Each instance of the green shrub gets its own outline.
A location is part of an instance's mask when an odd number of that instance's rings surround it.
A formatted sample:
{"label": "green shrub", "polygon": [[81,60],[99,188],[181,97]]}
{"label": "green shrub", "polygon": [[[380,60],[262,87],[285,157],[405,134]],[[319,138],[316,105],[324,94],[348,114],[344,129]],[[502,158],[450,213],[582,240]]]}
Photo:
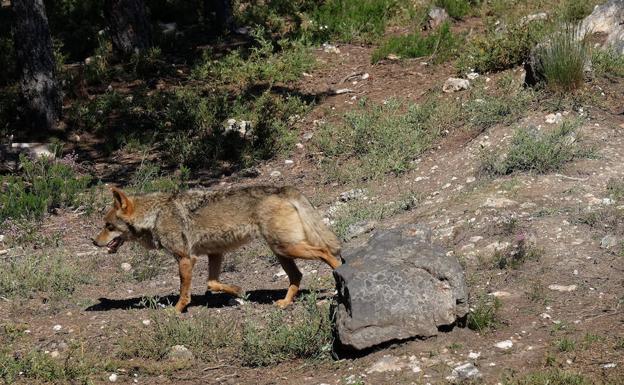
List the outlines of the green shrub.
{"label": "green shrub", "polygon": [[454,122],[459,114],[459,106],[452,102],[445,102],[432,99],[420,105],[406,105],[396,100],[389,101],[384,105],[373,105],[368,109],[365,102],[357,109],[346,114],[344,124],[337,127],[333,125],[323,125],[314,138],[314,144],[323,154],[322,164],[330,178],[346,181],[376,178],[388,173],[400,174],[413,167],[413,160],[429,148],[451,122]]}
{"label": "green shrub", "polygon": [[445,9],[450,16],[455,19],[462,19],[468,14],[470,10],[472,5],[470,0],[436,0],[435,2],[436,6],[440,7]]}
{"label": "green shrub", "polygon": [[565,92],[570,92],[580,87],[584,81],[584,68],[588,58],[588,48],[585,39],[578,40],[579,33],[578,28],[568,25],[567,24],[562,31],[552,34],[546,42],[538,45],[534,52],[535,62],[535,70],[538,76],[544,79],[548,87],[554,91]]}
{"label": "green shrub", "polygon": [[581,0],[565,0],[561,5],[558,11],[558,15],[560,19],[564,22],[568,23],[573,22],[577,22],[583,19],[590,14],[593,8],[593,5],[591,1]]}
{"label": "green shrub", "polygon": [[559,370],[560,369],[555,369],[546,371],[536,372],[526,375],[524,375],[520,378],[509,378],[502,382],[505,385],[589,385],[592,383],[584,377],[580,375]]}
{"label": "green shrub", "polygon": [[135,358],[154,359],[159,360],[164,359],[172,346],[179,345],[184,345],[198,358],[205,361],[211,361],[217,359],[219,350],[233,342],[235,324],[214,317],[207,311],[196,314],[191,318],[185,319],[174,313],[160,309],[154,309],[150,315],[151,323],[149,327],[139,326],[120,340],[120,345],[117,354],[121,359]]}
{"label": "green shrub", "polygon": [[84,273],[83,267],[71,260],[65,256],[53,256],[27,255],[29,256],[0,260],[0,295],[8,297],[27,297],[35,293],[46,293],[56,300],[72,294],[78,285],[87,282],[87,277]]}
{"label": "green shrub", "polygon": [[170,176],[164,175],[159,165],[148,161],[143,160],[131,178],[130,183],[131,188],[136,191],[141,193],[154,192],[173,192],[185,189],[186,185],[185,181],[189,178],[189,169],[181,165],[177,172]]}
{"label": "green shrub", "polygon": [[577,158],[589,155],[588,151],[578,146],[575,136],[579,122],[566,121],[553,131],[548,133],[538,134],[535,129],[519,128],[512,139],[510,147],[505,155],[495,152],[486,152],[482,155],[481,172],[490,176],[505,175],[521,171],[531,171],[542,173],[559,170],[564,164]]}
{"label": "green shrub", "polygon": [[502,305],[500,301],[497,297],[482,295],[477,300],[475,304],[471,306],[467,321],[467,327],[478,332],[486,332],[499,326],[501,322],[497,313]]}
{"label": "green shrub", "polygon": [[303,298],[304,306],[294,318],[293,322],[289,323],[284,312],[278,310],[271,314],[268,323],[263,327],[258,326],[254,321],[247,322],[243,327],[242,343],[240,347],[240,355],[243,365],[255,367],[269,365],[297,358],[319,359],[328,355],[331,349],[332,340],[331,325],[328,306],[318,306],[316,294],[309,294]]}
{"label": "green shrub", "polygon": [[311,14],[317,28],[314,36],[317,41],[331,41],[335,40],[343,42],[372,42],[382,36],[385,31],[387,22],[396,9],[397,0],[330,0],[325,2]]}
{"label": "green shrub", "polygon": [[592,69],[597,76],[609,76],[624,77],[624,56],[612,50],[593,50],[591,62],[592,62]]}
{"label": "green shrub", "polygon": [[542,22],[536,21],[523,25],[518,23],[507,26],[503,32],[497,32],[491,27],[485,35],[476,35],[473,39],[469,40],[464,50],[457,63],[457,66],[461,73],[470,70],[474,70],[480,73],[499,71],[515,67],[523,62],[528,58],[531,51],[536,44],[541,41],[547,29],[547,25]]}
{"label": "green shrub", "polygon": [[391,37],[379,46],[372,54],[372,62],[375,63],[385,58],[390,54],[395,54],[402,58],[414,58],[426,56],[433,56],[435,62],[441,62],[450,58],[457,49],[460,41],[450,30],[450,24],[446,22],[435,31],[425,36],[418,32],[402,36],[395,36]]}
{"label": "green shrub", "polygon": [[90,176],[78,174],[71,166],[62,162],[44,157],[34,160],[22,156],[20,160],[21,170],[20,174],[0,177],[0,221],[12,218],[39,218],[45,213],[53,208],[74,206],[81,203],[81,194],[87,187],[91,180]]}

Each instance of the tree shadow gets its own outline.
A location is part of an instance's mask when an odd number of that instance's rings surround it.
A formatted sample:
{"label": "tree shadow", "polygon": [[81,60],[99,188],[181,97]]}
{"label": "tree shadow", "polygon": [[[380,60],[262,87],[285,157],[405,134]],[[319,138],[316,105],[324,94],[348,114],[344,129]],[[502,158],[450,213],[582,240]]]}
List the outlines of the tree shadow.
{"label": "tree shadow", "polygon": [[[170,294],[162,297],[154,297],[151,299],[148,297],[136,297],[121,299],[112,299],[103,297],[98,299],[99,303],[87,307],[84,311],[102,311],[121,310],[144,309],[156,306],[161,307],[174,306],[178,299],[178,294]],[[188,308],[194,307],[221,308],[235,306],[234,297],[224,293],[208,293],[202,294],[194,294]],[[284,298],[286,294],[286,289],[261,289],[248,291],[245,300],[259,304],[271,304],[280,299]],[[307,288],[299,291],[299,296],[303,296],[311,293]],[[320,298],[327,297],[327,291],[320,291]]]}

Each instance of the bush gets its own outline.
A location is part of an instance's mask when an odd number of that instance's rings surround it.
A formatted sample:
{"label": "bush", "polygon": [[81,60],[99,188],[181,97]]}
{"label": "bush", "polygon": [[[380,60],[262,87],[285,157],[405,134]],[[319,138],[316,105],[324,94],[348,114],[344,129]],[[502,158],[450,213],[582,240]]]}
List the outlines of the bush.
{"label": "bush", "polygon": [[498,32],[491,28],[485,35],[478,35],[471,40],[469,40],[465,49],[458,61],[457,66],[460,72],[465,72],[470,70],[474,70],[480,73],[499,71],[515,67],[523,62],[528,58],[531,51],[542,38],[545,34],[547,27],[543,22],[535,21],[524,25],[518,24],[509,25],[503,32]]}
{"label": "bush", "polygon": [[333,40],[344,42],[372,42],[382,36],[385,31],[387,22],[396,10],[398,2],[394,0],[328,0],[312,12],[312,18],[317,26],[313,36],[315,40],[321,42]]}
{"label": "bush", "polygon": [[435,3],[438,7],[444,8],[447,12],[452,18],[461,20],[468,14],[471,8],[471,1],[467,0],[436,0]]}
{"label": "bush", "polygon": [[361,103],[360,108],[349,112],[344,117],[345,123],[338,127],[331,125],[323,125],[314,139],[314,144],[323,154],[323,165],[329,177],[344,181],[370,179],[379,177],[389,173],[400,174],[412,168],[414,159],[431,147],[449,121],[454,121],[459,112],[459,106],[454,103],[442,102],[432,99],[420,105],[406,105],[394,99],[383,105],[375,105],[368,108],[365,102]]}
{"label": "bush", "polygon": [[428,35],[424,36],[419,32],[403,36],[395,36],[391,37],[379,46],[372,54],[372,62],[375,63],[385,58],[390,54],[395,54],[402,58],[414,58],[433,55],[435,62],[442,62],[450,58],[457,49],[460,41],[450,30],[450,24],[445,22],[440,28]]}
{"label": "bush", "polygon": [[501,322],[497,313],[502,305],[500,301],[497,297],[483,295],[478,298],[476,303],[472,306],[471,306],[467,321],[467,327],[478,332],[486,332],[499,326]]}
{"label": "bush", "polygon": [[494,152],[487,152],[482,155],[481,172],[490,176],[505,175],[521,171],[531,171],[542,173],[559,170],[564,164],[577,158],[589,155],[588,151],[581,148],[577,145],[575,136],[579,123],[567,121],[550,133],[539,134],[533,129],[519,128],[512,139],[511,146],[505,155]]}
{"label": "bush", "polygon": [[607,76],[624,77],[624,56],[612,50],[594,50],[591,59],[593,71],[598,76]]}
{"label": "bush", "polygon": [[20,159],[21,169],[20,174],[13,176],[0,176],[0,221],[12,218],[39,218],[48,211],[55,208],[75,206],[81,202],[81,194],[87,187],[91,180],[91,176],[78,174],[71,165],[63,162],[45,157],[33,160],[21,155]]}
{"label": "bush", "polygon": [[589,385],[592,383],[584,377],[580,375],[559,370],[560,369],[554,369],[549,371],[535,372],[515,379],[511,378],[503,381],[504,385],[580,385]]}
{"label": "bush", "polygon": [[581,0],[565,0],[561,5],[558,11],[559,18],[564,22],[570,23],[571,22],[577,22],[583,19],[592,12],[593,7],[592,2]]}
{"label": "bush", "polygon": [[318,306],[316,294],[310,294],[304,297],[304,307],[296,317],[293,323],[288,323],[284,313],[278,310],[271,314],[268,324],[262,328],[251,321],[244,325],[240,354],[243,365],[255,367],[269,365],[293,359],[300,358],[318,359],[328,355],[331,349],[332,340],[331,325],[328,306]]}
{"label": "bush", "polygon": [[560,92],[570,92],[580,87],[584,81],[584,69],[585,65],[588,60],[588,49],[587,44],[584,38],[579,40],[579,30],[575,27],[568,25],[562,31],[552,34],[549,40],[537,46],[534,53],[534,59],[535,71],[539,78],[543,78],[550,89]]}

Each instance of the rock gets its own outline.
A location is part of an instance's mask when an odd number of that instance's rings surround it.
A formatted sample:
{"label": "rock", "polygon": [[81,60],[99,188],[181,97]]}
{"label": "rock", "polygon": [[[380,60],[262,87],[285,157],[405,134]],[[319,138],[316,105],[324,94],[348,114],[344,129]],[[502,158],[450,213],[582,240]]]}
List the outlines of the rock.
{"label": "rock", "polygon": [[173,345],[167,354],[167,359],[175,361],[180,361],[193,360],[194,356],[192,352],[184,345]]}
{"label": "rock", "polygon": [[483,202],[482,207],[500,208],[504,208],[512,206],[517,204],[517,202],[506,198],[500,197],[488,197],[484,203]]}
{"label": "rock", "polygon": [[[467,74],[466,75],[467,79],[469,80],[473,80],[477,79],[480,75],[476,72],[471,72]],[[477,99],[480,100],[484,100],[482,99]]]}
{"label": "rock", "polygon": [[522,17],[519,21],[520,26],[521,25],[525,25],[535,21],[547,20],[548,18],[548,14],[544,12],[540,12],[540,13],[533,14]]}
{"label": "rock", "polygon": [[366,233],[368,233],[374,230],[377,224],[375,221],[364,220],[366,221],[361,221],[354,224],[348,225],[346,232],[345,239],[348,240],[355,238]]}
{"label": "rock", "polygon": [[511,293],[504,291],[496,291],[488,294],[490,295],[499,298],[503,298],[510,297],[511,295]]}
{"label": "rock", "polygon": [[290,159],[286,159],[285,161],[284,159],[284,164],[286,165],[290,165],[294,164],[294,161]]}
{"label": "rock", "polygon": [[458,366],[452,369],[452,376],[457,379],[462,380],[481,377],[481,373],[478,370],[473,363],[467,363]]}
{"label": "rock", "polygon": [[12,152],[23,153],[31,157],[36,158],[55,158],[55,154],[52,148],[52,145],[48,143],[12,143],[11,146]]}
{"label": "rock", "polygon": [[130,263],[124,262],[123,264],[122,262],[120,266],[123,271],[128,272],[133,269]]}
{"label": "rock", "polygon": [[323,50],[325,53],[329,53],[340,54],[340,50],[334,45],[330,44],[326,42],[327,43],[323,43],[322,48],[323,46]]}
{"label": "rock", "polygon": [[361,199],[366,197],[366,191],[363,189],[354,189],[340,193],[339,198],[340,201],[345,202],[353,200]]}
{"label": "rock", "polygon": [[496,343],[494,346],[497,348],[505,350],[510,349],[513,345],[513,341],[509,340],[506,340]]}
{"label": "rock", "polygon": [[606,369],[613,368],[614,368],[618,365],[615,363],[605,363],[607,364],[603,364],[602,367]]}
{"label": "rock", "polygon": [[55,351],[50,352],[50,357],[53,358],[57,358],[61,355],[60,354],[58,350],[53,350]]}
{"label": "rock", "polygon": [[281,172],[276,170],[277,171],[273,171],[270,173],[270,177],[273,178],[279,178],[281,176]]}
{"label": "rock", "polygon": [[53,326],[53,330],[58,332],[59,331],[63,328],[62,327],[60,324],[55,325]]}
{"label": "rock", "polygon": [[401,361],[398,357],[388,355],[384,355],[384,356],[367,369],[367,373],[380,373],[392,371],[401,371],[405,365],[405,363]]}
{"label": "rock", "polygon": [[161,30],[162,34],[166,36],[169,35],[173,35],[176,33],[177,29],[177,23],[173,22],[169,23],[165,23],[159,22],[157,23]]}
{"label": "rock", "polygon": [[470,83],[469,80],[465,79],[457,78],[453,78],[451,77],[446,80],[443,86],[443,91],[447,93],[455,92],[468,89],[470,87]]}
{"label": "rock", "polygon": [[563,117],[561,113],[558,113],[554,114],[550,114],[546,115],[545,120],[546,123],[551,124],[559,124],[563,121]]}
{"label": "rock", "polygon": [[464,272],[456,257],[446,255],[444,250],[431,244],[431,230],[421,225],[408,225],[389,230],[377,231],[366,244],[343,255],[345,263],[333,271],[337,284],[336,330],[340,347],[359,350],[368,348],[385,342],[416,337],[427,337],[437,335],[440,327],[454,325],[457,320],[465,317],[468,311],[467,296]]}
{"label": "rock", "polygon": [[108,378],[110,382],[116,382],[118,378],[117,374],[113,373],[108,377],[110,378]]}
{"label": "rock", "polygon": [[0,234],[0,243],[3,242],[4,242],[5,236],[6,235]]}
{"label": "rock", "polygon": [[589,34],[600,37],[600,45],[604,48],[612,49],[619,54],[624,55],[624,23],[621,22],[624,20],[624,0],[610,0],[603,4],[596,6],[591,14],[584,19],[581,24],[579,30],[579,38],[582,38]]}
{"label": "rock", "polygon": [[143,319],[145,320],[142,320],[142,324],[146,326],[149,326],[151,324],[151,320],[147,319]]}
{"label": "rock", "polygon": [[473,176],[471,176],[466,178],[466,183],[468,184],[472,183],[476,181],[476,178]]}
{"label": "rock", "polygon": [[401,57],[395,54],[389,54],[385,57],[389,60],[394,61],[400,60]]}
{"label": "rock", "polygon": [[565,285],[551,284],[553,285],[549,285],[548,288],[555,291],[564,292],[571,292],[576,290],[577,289],[577,285]]}
{"label": "rock", "polygon": [[601,248],[605,249],[609,249],[618,245],[618,239],[614,235],[608,234],[602,238],[600,245]]}
{"label": "rock", "polygon": [[477,359],[481,356],[481,352],[474,352],[470,351],[467,358],[475,360]]}
{"label": "rock", "polygon": [[429,20],[427,25],[429,29],[434,29],[440,25],[449,18],[447,11],[443,8],[437,7],[435,6],[430,8],[428,15]]}

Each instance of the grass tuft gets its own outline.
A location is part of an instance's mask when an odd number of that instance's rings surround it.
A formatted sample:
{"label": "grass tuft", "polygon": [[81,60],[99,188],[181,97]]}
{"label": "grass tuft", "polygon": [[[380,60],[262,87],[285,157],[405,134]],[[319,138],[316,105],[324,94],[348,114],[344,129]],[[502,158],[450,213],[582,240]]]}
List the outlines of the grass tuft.
{"label": "grass tuft", "polygon": [[522,378],[508,379],[502,382],[505,385],[583,385],[589,385],[592,383],[584,377],[580,375],[556,369],[551,370],[536,372],[520,377]]}
{"label": "grass tuft", "polygon": [[477,300],[475,304],[471,308],[468,316],[467,327],[480,333],[489,331],[499,326],[501,322],[497,313],[502,305],[501,301],[497,297],[482,295]]}
{"label": "grass tuft", "polygon": [[473,1],[467,0],[436,0],[435,2],[436,6],[440,7],[445,9],[450,16],[455,19],[460,20],[464,18],[470,12]]}

